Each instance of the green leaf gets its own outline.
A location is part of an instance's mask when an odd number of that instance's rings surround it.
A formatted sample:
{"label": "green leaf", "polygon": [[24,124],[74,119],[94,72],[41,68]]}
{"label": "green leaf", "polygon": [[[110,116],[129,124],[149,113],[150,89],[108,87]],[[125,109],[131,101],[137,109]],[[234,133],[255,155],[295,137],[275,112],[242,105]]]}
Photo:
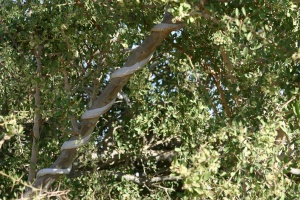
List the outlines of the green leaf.
{"label": "green leaf", "polygon": [[300,114],[299,103],[297,102],[296,101],[293,105],[293,110],[296,116],[300,119]]}
{"label": "green leaf", "polygon": [[252,34],[253,33],[249,32],[246,37],[249,42],[252,38]]}
{"label": "green leaf", "polygon": [[240,20],[236,18],[235,21],[236,25],[239,26],[240,26]]}
{"label": "green leaf", "polygon": [[246,16],[246,12],[245,7],[241,7],[243,8],[241,9],[244,16]]}
{"label": "green leaf", "polygon": [[211,172],[207,172],[205,173],[204,173],[203,177],[204,181],[207,181],[211,176]]}
{"label": "green leaf", "polygon": [[247,56],[248,54],[248,48],[246,47],[244,47],[243,52],[243,56]]}
{"label": "green leaf", "polygon": [[239,9],[237,7],[235,10],[235,15],[238,19],[239,15]]}

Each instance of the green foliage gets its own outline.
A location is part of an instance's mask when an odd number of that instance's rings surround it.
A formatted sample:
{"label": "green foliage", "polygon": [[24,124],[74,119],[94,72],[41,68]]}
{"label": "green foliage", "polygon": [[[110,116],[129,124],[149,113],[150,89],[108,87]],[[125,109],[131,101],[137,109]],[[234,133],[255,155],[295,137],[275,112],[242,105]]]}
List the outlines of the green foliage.
{"label": "green foliage", "polygon": [[185,179],[184,186],[189,194],[193,197],[197,198],[222,199],[252,199],[253,197],[261,199],[266,199],[278,197],[285,198],[296,198],[299,192],[298,189],[286,193],[286,187],[297,188],[297,181],[289,178],[284,172],[284,166],[288,163],[282,163],[277,157],[281,148],[275,145],[274,141],[277,134],[277,122],[273,120],[262,124],[259,131],[253,132],[241,124],[236,124],[235,126],[220,129],[218,133],[211,135],[208,145],[203,146],[183,163],[179,163],[178,160],[173,161],[172,167],[172,171],[181,175]]}
{"label": "green foliage", "polygon": [[[300,193],[298,177],[289,173],[290,168],[300,168],[299,157],[300,110],[299,23],[299,3],[295,1],[232,1],[224,3],[220,1],[185,1],[181,0],[163,1],[75,1],[56,0],[52,1],[30,1],[23,3],[16,1],[0,1],[0,165],[0,199],[10,199],[20,196],[27,180],[31,149],[34,112],[38,109],[41,113],[38,169],[49,166],[56,160],[62,143],[71,136],[72,123],[70,117],[80,121],[80,116],[108,84],[110,72],[123,65],[130,54],[130,50],[139,45],[148,36],[153,25],[160,23],[167,5],[175,20],[180,20],[186,24],[184,28],[171,34],[156,51],[148,66],[133,75],[112,108],[100,118],[89,144],[81,148],[70,175],[59,179],[52,188],[68,192],[68,198],[73,199],[297,199]],[[42,44],[42,76],[37,76],[36,49]],[[41,105],[36,109],[34,96],[37,85],[41,91]],[[170,180],[156,181],[167,176]],[[279,137],[280,132],[284,132],[284,137]]]}

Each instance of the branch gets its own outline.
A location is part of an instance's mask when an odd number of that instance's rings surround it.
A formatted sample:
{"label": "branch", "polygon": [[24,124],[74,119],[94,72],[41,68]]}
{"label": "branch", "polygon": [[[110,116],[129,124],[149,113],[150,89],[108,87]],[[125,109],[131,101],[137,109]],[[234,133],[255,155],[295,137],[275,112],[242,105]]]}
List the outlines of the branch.
{"label": "branch", "polygon": [[[102,170],[110,169],[119,165],[127,161],[131,156],[131,152],[119,152],[115,150],[111,152],[110,152],[106,150],[100,153],[103,157],[110,158],[106,160],[101,160],[96,163],[93,164],[97,166],[97,171]],[[139,156],[135,157],[134,161],[135,160],[140,160],[144,162],[146,162],[149,160],[156,163],[165,161],[169,163],[171,163],[176,153],[174,150],[167,151],[159,150],[150,150]],[[92,165],[91,164],[87,164],[86,166],[82,167],[74,168],[68,176],[68,177],[73,178],[81,176],[87,173],[91,173],[96,169],[93,167],[87,167]],[[85,172],[82,171],[84,170]]]}
{"label": "branch", "polygon": [[[39,149],[38,145],[40,137],[40,122],[42,117],[41,114],[40,110],[41,102],[41,92],[39,87],[39,83],[36,83],[35,96],[34,94],[35,100],[35,112],[34,117],[33,136],[32,147],[30,165],[29,169],[28,182],[32,182],[35,177],[36,171],[36,166],[38,158],[38,153]],[[36,58],[37,65],[37,69],[36,74],[37,72],[37,76],[40,80],[42,78],[41,74],[42,70],[42,66],[41,57],[42,53],[43,45],[40,44],[34,52],[34,54]]]}
{"label": "branch", "polygon": [[[117,95],[121,90],[124,85],[128,82],[132,74],[137,70],[138,70],[149,61],[150,57],[156,49],[162,42],[172,31],[180,29],[184,24],[172,23],[173,15],[166,13],[162,23],[157,25],[153,28],[151,33],[138,48],[134,50],[125,63],[123,68],[116,70],[111,76],[111,81],[93,103],[89,110],[88,110],[83,114],[82,119],[81,127],[79,131],[79,137],[74,136],[62,146],[71,148],[62,148],[62,152],[54,163],[48,168],[43,171],[52,171],[54,169],[61,173],[60,169],[68,169],[74,161],[76,157],[77,152],[76,148],[85,144],[91,135],[100,116],[109,110],[113,103]],[[47,174],[37,177],[33,187],[46,189],[59,177],[59,174]],[[30,196],[33,192],[28,190],[24,196]],[[76,143],[80,140],[80,144],[72,146],[72,143]]]}
{"label": "branch", "polygon": [[219,92],[222,105],[225,110],[225,112],[228,118],[232,117],[231,116],[231,113],[229,107],[227,103],[225,94],[221,86],[221,85],[218,75],[214,72],[212,72],[212,74],[214,78],[217,88]]}
{"label": "branch", "polygon": [[115,176],[117,179],[122,180],[122,179],[127,181],[131,181],[139,185],[151,184],[154,183],[168,181],[176,181],[181,180],[183,179],[179,176],[164,176],[158,177],[146,178],[139,178],[139,177],[134,175],[121,173],[119,172],[120,173],[116,173]]}
{"label": "branch", "polygon": [[225,50],[221,48],[220,50],[221,54],[224,64],[228,71],[229,75],[229,77],[232,83],[236,83],[237,81],[234,75],[234,72],[232,64],[228,55],[226,51],[225,53]]}
{"label": "branch", "polygon": [[148,149],[147,154],[151,155],[150,156],[149,158],[155,160],[156,162],[163,161],[167,161],[172,162],[173,159],[176,154],[177,153],[173,150],[168,151],[160,150],[149,150]]}
{"label": "branch", "polygon": [[[68,74],[66,70],[64,69],[60,70],[62,71],[64,79],[64,88],[68,95],[70,96],[71,94],[71,86],[68,80]],[[78,124],[76,120],[76,118],[73,114],[72,116],[71,114],[70,119],[72,126],[72,131],[71,131],[73,135],[78,135]]]}

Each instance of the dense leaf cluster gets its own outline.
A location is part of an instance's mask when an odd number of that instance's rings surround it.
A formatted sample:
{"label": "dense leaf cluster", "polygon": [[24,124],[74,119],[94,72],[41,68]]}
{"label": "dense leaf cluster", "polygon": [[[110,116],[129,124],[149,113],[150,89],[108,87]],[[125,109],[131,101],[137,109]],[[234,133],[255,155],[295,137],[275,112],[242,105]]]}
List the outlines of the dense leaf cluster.
{"label": "dense leaf cluster", "polygon": [[[51,165],[57,157],[62,143],[72,135],[71,117],[80,122],[80,116],[103,90],[108,83],[110,73],[122,65],[133,49],[140,45],[155,24],[160,23],[166,10],[172,13],[175,19],[185,23],[185,27],[171,34],[156,51],[148,66],[134,74],[120,93],[114,106],[100,118],[89,144],[80,149],[71,173],[59,179],[52,187],[52,191],[66,191],[69,199],[272,199],[296,199],[299,195],[299,177],[290,173],[290,168],[299,168],[300,101],[299,90],[300,86],[299,45],[300,10],[298,1],[271,1],[255,0],[223,1],[219,0],[195,1],[174,0],[170,1],[147,0],[125,1],[104,0],[100,1],[61,0],[47,1],[12,1],[2,0],[0,4],[0,193],[1,200],[19,197],[24,191],[30,166],[30,157],[33,134],[34,115],[37,111],[41,113],[39,146],[38,169]],[[42,73],[37,75],[37,48],[42,46]],[[41,91],[41,104],[37,107],[35,103],[35,93],[37,86]]]}

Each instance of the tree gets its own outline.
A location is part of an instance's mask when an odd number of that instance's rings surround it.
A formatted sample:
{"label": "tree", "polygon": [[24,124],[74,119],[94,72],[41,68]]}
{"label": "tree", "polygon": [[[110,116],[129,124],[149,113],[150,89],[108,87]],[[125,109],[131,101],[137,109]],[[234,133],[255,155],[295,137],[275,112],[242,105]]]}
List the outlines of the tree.
{"label": "tree", "polygon": [[300,101],[299,90],[300,77],[299,56],[299,1],[212,1],[157,1],[73,1],[55,0],[51,1],[1,1],[0,36],[1,41],[0,54],[1,77],[0,82],[0,125],[1,135],[0,196],[5,199],[26,197],[49,198],[54,195],[74,199],[197,199],[295,199],[299,193],[299,164],[298,160],[299,138]]}

